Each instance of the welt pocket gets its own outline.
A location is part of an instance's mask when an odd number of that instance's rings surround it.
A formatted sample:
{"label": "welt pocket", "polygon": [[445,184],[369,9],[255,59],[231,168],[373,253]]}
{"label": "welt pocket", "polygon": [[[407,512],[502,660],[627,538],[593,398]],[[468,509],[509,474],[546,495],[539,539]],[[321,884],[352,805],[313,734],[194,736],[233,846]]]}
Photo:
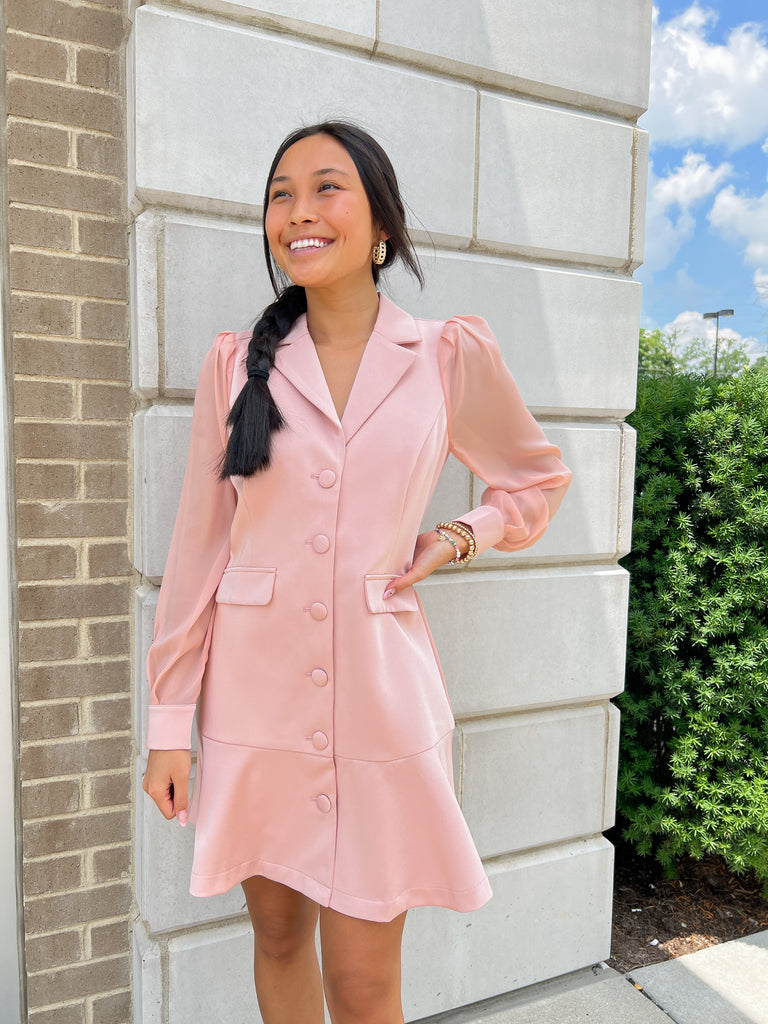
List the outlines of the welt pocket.
{"label": "welt pocket", "polygon": [[382,574],[365,574],[364,581],[364,588],[366,604],[370,613],[377,613],[407,611],[419,611],[418,599],[414,588],[410,586],[385,600],[383,596],[387,583],[394,579],[399,573]]}
{"label": "welt pocket", "polygon": [[247,605],[266,605],[272,600],[276,575],[276,568],[229,567],[225,570],[216,593],[216,602],[222,604]]}

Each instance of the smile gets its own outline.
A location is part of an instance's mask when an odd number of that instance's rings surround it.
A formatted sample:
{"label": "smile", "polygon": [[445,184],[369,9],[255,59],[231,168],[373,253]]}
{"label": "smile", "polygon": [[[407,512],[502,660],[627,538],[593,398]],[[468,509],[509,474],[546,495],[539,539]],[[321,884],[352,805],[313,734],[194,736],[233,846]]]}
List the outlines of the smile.
{"label": "smile", "polygon": [[299,250],[324,248],[331,244],[331,241],[318,238],[297,239],[289,244],[289,249],[293,252]]}

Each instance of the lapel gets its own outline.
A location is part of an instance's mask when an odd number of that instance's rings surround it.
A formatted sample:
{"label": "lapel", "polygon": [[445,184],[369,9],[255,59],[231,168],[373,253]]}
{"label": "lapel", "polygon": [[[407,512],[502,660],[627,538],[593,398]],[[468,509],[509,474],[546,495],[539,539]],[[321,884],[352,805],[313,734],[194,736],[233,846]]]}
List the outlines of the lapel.
{"label": "lapel", "polygon": [[314,345],[306,325],[306,315],[301,316],[278,348],[274,367],[292,383],[294,387],[337,427],[342,427],[347,443],[395,387],[415,358],[415,352],[411,346],[422,339],[412,317],[384,296],[380,295],[378,316],[365,350],[340,424]]}

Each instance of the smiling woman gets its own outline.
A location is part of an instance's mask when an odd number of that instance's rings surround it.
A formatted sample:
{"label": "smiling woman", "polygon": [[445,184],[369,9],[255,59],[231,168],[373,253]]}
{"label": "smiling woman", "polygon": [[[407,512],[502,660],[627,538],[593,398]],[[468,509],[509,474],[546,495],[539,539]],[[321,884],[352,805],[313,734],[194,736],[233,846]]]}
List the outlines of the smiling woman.
{"label": "smiling woman", "polygon": [[[393,168],[380,146],[358,127],[332,121],[301,130],[286,138],[270,168],[264,206],[267,266],[276,295],[251,332],[219,334],[200,372],[187,473],[159,602],[148,666],[151,690],[145,788],[166,816],[186,825],[190,727],[198,700],[200,743],[193,814],[197,826],[191,890],[198,896],[214,895],[242,883],[255,935],[255,982],[264,1024],[321,1024],[324,992],[333,1023],[401,1023],[400,948],[406,911],[413,906],[436,905],[469,912],[489,900],[491,888],[454,794],[451,753],[454,722],[436,655],[414,586],[447,562],[462,566],[491,545],[508,552],[529,546],[541,536],[567,488],[571,475],[526,409],[486,322],[476,317],[416,321],[376,291],[380,270],[399,259],[421,281]],[[420,525],[449,451],[489,484],[479,506],[420,534]],[[323,973],[315,956],[314,933],[319,918]]]}

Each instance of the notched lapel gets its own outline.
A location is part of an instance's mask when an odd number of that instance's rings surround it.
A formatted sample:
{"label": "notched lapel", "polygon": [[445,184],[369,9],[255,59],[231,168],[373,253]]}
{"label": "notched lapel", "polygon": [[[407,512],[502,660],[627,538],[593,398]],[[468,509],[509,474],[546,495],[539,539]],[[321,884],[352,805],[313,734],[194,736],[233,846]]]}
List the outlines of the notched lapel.
{"label": "notched lapel", "polygon": [[275,357],[275,367],[294,387],[338,428],[339,420],[312,340],[306,328],[306,319],[303,315],[289,333],[283,344],[279,345]]}
{"label": "notched lapel", "polygon": [[363,355],[341,422],[347,443],[396,386],[415,358],[415,352],[409,347],[393,341],[374,330]]}

